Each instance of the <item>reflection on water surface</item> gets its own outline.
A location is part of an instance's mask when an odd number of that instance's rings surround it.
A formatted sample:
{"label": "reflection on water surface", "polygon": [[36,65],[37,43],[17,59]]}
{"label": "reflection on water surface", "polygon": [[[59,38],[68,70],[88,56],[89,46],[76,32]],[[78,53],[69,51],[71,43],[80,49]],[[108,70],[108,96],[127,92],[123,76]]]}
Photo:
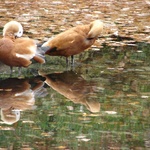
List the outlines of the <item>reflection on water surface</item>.
{"label": "reflection on water surface", "polygon": [[62,73],[55,73],[46,75],[42,74],[42,76],[46,77],[46,81],[45,82],[52,88],[56,91],[75,103],[77,103],[85,105],[87,109],[94,113],[95,112],[99,112],[100,110],[100,104],[99,102],[94,100],[94,90],[96,87],[96,83],[92,82],[87,82],[83,77],[72,71],[66,71]]}
{"label": "reflection on water surface", "polygon": [[[80,62],[80,65],[78,65],[71,71],[65,71],[65,68],[59,68],[62,64],[52,64],[51,68],[47,67],[51,64],[45,64],[39,72],[40,76],[27,79],[9,78],[5,79],[1,79],[0,90],[1,109],[5,109],[8,108],[6,115],[11,117],[15,114],[13,110],[19,111],[19,116],[14,124],[5,122],[5,125],[3,117],[2,119],[0,128],[1,130],[1,147],[11,147],[18,149],[23,148],[44,149],[48,148],[49,149],[77,149],[100,149],[119,149],[144,148],[149,147],[149,98],[150,94],[149,87],[149,54],[147,56],[149,45],[141,44],[136,43],[136,46],[128,46],[124,47],[122,52],[115,51],[118,47],[113,52],[111,47],[105,47],[99,51],[92,51],[86,52],[79,57],[76,57],[76,62]],[[55,63],[56,59],[62,59],[58,57],[50,61],[50,63]],[[30,101],[31,95],[33,101]],[[20,140],[16,140],[19,136]],[[63,58],[62,61],[66,62]],[[8,138],[6,143],[7,136]]]}
{"label": "reflection on water surface", "polygon": [[20,119],[20,111],[24,111],[30,109],[34,109],[35,107],[35,97],[43,97],[44,94],[44,97],[46,93],[45,92],[47,91],[44,91],[42,77],[37,77],[30,79],[26,79],[10,78],[3,80],[0,81],[0,101],[1,117],[2,123],[10,124],[10,125],[16,122]]}
{"label": "reflection on water surface", "polygon": [[0,2],[0,34],[2,31],[3,25],[10,20],[14,19],[22,23],[24,28],[24,36],[28,36],[37,40],[42,41],[78,24],[85,24],[96,19],[102,19],[105,24],[104,32],[90,49],[91,50],[75,57],[76,65],[74,69],[66,71],[64,59],[59,57],[46,57],[47,63],[41,66],[33,64],[30,69],[39,69],[40,77],[35,77],[25,69],[23,70],[25,77],[19,78],[14,74],[13,78],[9,78],[7,71],[7,66],[0,64],[0,107],[1,111],[0,132],[0,149],[38,149],[42,150],[51,149],[57,149],[72,150],[77,149],[86,150],[113,149],[117,150],[140,149],[150,149],[150,126],[149,117],[150,111],[149,107],[150,91],[150,74],[149,61],[150,53],[149,37],[150,29],[149,25],[150,19],[149,14],[149,4],[147,1],[135,0],[126,0],[122,1],[114,0],[99,1],[95,0],[89,1],[81,0],[61,1],[37,0],[39,1],[25,0],[26,1],[16,0],[12,1],[6,0]]}

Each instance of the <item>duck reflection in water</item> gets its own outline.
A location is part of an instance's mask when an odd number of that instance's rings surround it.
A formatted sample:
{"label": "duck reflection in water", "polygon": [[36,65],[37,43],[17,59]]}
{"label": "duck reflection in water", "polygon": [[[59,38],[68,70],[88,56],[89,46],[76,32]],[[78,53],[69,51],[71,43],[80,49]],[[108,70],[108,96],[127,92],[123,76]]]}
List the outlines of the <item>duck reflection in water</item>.
{"label": "duck reflection in water", "polygon": [[82,76],[72,71],[66,71],[62,73],[54,73],[46,75],[43,73],[39,73],[44,77],[46,77],[45,83],[46,82],[47,86],[48,85],[59,93],[66,97],[67,98],[75,103],[81,104],[85,106],[90,112],[95,113],[100,111],[100,104],[97,100],[96,102],[94,95],[95,95],[96,84],[93,82],[89,82],[85,80]]}
{"label": "duck reflection in water", "polygon": [[37,107],[33,104],[35,104],[35,97],[41,97],[46,95],[47,93],[45,88],[43,87],[45,78],[39,76],[31,79],[25,79],[11,78],[3,80],[0,81],[0,99],[1,117],[2,123],[8,124],[10,125],[16,122],[20,119],[20,111],[31,110],[29,109],[34,109]]}

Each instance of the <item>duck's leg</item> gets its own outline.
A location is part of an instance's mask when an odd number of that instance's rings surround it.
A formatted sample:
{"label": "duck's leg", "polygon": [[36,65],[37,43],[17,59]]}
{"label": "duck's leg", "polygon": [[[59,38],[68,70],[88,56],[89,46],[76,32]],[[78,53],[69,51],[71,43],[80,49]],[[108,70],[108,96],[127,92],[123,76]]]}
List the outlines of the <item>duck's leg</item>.
{"label": "duck's leg", "polygon": [[20,76],[22,72],[22,68],[20,67],[18,67],[18,76]]}
{"label": "duck's leg", "polygon": [[68,70],[69,63],[68,58],[67,56],[66,58],[66,70]]}
{"label": "duck's leg", "polygon": [[13,72],[13,68],[14,67],[10,66],[10,78],[12,76]]}
{"label": "duck's leg", "polygon": [[74,66],[74,55],[71,55],[71,66]]}
{"label": "duck's leg", "polygon": [[66,66],[69,66],[68,56],[67,58],[66,56]]}

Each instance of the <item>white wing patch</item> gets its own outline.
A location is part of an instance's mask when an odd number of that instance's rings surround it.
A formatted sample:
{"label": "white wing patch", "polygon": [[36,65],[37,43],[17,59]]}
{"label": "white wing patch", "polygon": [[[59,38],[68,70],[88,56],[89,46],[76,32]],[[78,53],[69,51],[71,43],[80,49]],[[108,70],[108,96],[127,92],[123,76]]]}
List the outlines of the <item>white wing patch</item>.
{"label": "white wing patch", "polygon": [[35,56],[36,52],[36,46],[34,45],[35,46],[31,46],[26,49],[28,49],[32,52],[29,54],[22,54],[16,53],[16,56],[19,58],[23,58],[29,60],[33,58]]}
{"label": "white wing patch", "polygon": [[16,53],[16,56],[19,58],[27,59],[28,60],[32,59],[35,55],[36,54],[20,54]]}
{"label": "white wing patch", "polygon": [[34,53],[36,53],[37,46],[35,45],[28,47],[29,51],[30,50]]}
{"label": "white wing patch", "polygon": [[49,46],[49,44],[48,44],[52,39],[53,41],[54,37],[51,37],[48,41],[43,44],[42,47]]}

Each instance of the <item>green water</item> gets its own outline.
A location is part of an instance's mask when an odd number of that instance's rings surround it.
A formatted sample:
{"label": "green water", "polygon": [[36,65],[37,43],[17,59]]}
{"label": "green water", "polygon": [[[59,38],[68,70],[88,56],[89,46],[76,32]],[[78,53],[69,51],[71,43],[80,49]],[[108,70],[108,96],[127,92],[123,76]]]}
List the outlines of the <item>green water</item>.
{"label": "green water", "polygon": [[[150,93],[149,84],[150,80],[149,59],[148,50],[150,45],[140,44],[138,43],[136,48],[142,52],[132,50],[132,46],[124,48],[124,52],[111,51],[111,47],[105,47],[98,51],[92,51],[86,52],[80,57],[76,56],[76,67],[72,70],[65,71],[65,59],[57,57],[48,61],[40,70],[40,73],[45,77],[34,77],[24,69],[23,72],[30,77],[29,78],[25,77],[17,80],[14,73],[13,79],[5,78],[1,79],[0,88],[4,90],[0,92],[0,99],[1,109],[7,106],[12,108],[11,113],[14,110],[20,110],[20,117],[18,121],[10,125],[7,124],[1,121],[0,130],[0,142],[1,148],[8,148],[19,149],[23,148],[34,149],[115,149],[148,149],[149,145],[150,124],[149,123],[149,99]],[[29,90],[28,97],[24,98],[23,92]],[[33,93],[33,101],[29,100],[32,96],[29,95]],[[118,66],[124,60],[124,66]],[[21,93],[19,97],[13,95]],[[59,65],[56,60],[62,61]],[[35,68],[36,64],[34,65],[29,68]],[[129,47],[131,51],[127,51]]]}

